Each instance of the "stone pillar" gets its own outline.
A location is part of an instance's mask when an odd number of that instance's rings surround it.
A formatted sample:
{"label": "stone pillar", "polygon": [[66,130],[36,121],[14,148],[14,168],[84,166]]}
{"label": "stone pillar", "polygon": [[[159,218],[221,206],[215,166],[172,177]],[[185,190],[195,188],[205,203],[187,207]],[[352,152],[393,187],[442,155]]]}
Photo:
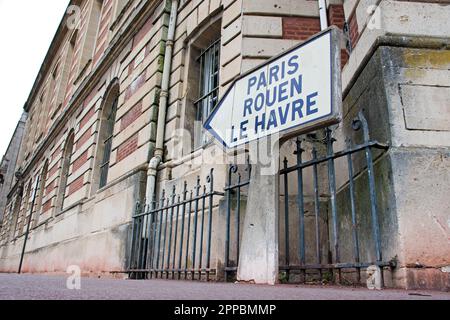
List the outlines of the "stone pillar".
{"label": "stone pillar", "polygon": [[278,174],[272,175],[261,175],[261,165],[257,165],[253,167],[250,187],[249,188],[248,200],[240,254],[240,259],[238,271],[238,281],[249,282],[253,282],[257,284],[266,284],[275,285],[278,279],[278,218],[279,196],[279,181]]}

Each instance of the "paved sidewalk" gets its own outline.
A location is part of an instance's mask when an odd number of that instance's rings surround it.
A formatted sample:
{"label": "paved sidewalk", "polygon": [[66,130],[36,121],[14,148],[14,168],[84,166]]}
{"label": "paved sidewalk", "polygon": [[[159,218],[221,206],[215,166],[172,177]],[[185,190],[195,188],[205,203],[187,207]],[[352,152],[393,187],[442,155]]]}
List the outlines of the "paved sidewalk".
{"label": "paved sidewalk", "polygon": [[66,284],[67,278],[59,276],[24,275],[0,274],[0,300],[15,300],[19,299],[34,300],[392,300],[418,300],[427,299],[450,300],[450,293],[440,292],[418,291],[384,290],[379,292],[362,289],[331,287],[280,285],[274,287],[249,285],[225,284],[157,280],[145,281],[83,278],[81,282],[81,290],[68,290]]}

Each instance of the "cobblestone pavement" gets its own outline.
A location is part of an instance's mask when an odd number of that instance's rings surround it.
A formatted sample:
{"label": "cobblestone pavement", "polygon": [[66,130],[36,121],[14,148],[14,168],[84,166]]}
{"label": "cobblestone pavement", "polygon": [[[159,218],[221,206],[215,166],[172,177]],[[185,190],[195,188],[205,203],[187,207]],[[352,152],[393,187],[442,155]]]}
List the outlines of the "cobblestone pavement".
{"label": "cobblestone pavement", "polygon": [[429,299],[450,300],[450,293],[443,292],[390,290],[378,291],[370,291],[365,289],[288,285],[268,286],[204,283],[195,282],[155,280],[143,281],[104,279],[85,278],[81,279],[81,290],[68,290],[66,283],[68,278],[60,276],[22,275],[0,274],[0,300],[130,300],[392,300],[406,300]]}

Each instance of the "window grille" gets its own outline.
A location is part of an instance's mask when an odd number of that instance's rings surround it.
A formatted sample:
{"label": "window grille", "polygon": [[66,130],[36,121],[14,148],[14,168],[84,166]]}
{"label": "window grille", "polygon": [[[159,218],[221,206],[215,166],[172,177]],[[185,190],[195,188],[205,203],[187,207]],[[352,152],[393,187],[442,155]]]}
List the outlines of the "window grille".
{"label": "window grille", "polygon": [[[220,39],[218,39],[202,52],[198,59],[200,66],[200,86],[199,99],[195,102],[196,112],[196,121],[202,124],[205,122],[217,105],[219,101],[219,84],[220,62]],[[199,130],[200,136],[197,137],[196,141],[206,142],[203,130]]]}

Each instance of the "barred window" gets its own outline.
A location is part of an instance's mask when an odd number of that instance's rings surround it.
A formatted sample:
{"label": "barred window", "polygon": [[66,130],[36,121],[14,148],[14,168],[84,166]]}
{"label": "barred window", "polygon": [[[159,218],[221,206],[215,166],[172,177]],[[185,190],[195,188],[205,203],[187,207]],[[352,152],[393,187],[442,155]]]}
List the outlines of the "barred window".
{"label": "barred window", "polygon": [[[218,104],[219,88],[220,58],[220,45],[221,47],[220,38],[211,44],[210,46],[203,50],[198,58],[198,60],[200,67],[200,86],[199,99],[195,102],[196,112],[196,121],[204,123]],[[204,134],[202,132],[200,138],[199,136],[197,141],[206,142]]]}
{"label": "barred window", "polygon": [[60,183],[57,202],[57,209],[60,213],[64,208],[64,203],[66,195],[67,183],[69,175],[69,171],[70,167],[74,144],[75,133],[71,131],[68,136],[64,150],[62,166],[61,172]]}

